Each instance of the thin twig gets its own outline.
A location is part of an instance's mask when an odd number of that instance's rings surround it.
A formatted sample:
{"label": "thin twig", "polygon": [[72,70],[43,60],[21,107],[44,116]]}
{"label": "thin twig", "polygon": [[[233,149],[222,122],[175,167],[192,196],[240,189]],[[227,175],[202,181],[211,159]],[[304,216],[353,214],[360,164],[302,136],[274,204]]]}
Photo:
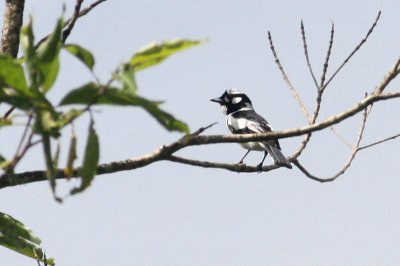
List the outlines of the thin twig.
{"label": "thin twig", "polygon": [[31,115],[29,115],[27,123],[24,129],[23,134],[21,138],[14,158],[16,158],[20,152],[20,150],[27,134],[28,130],[30,127],[33,116]]}
{"label": "thin twig", "polygon": [[[106,0],[99,0],[95,2],[90,5],[79,12],[79,17],[85,16],[86,15],[94,8],[98,5],[102,3],[103,2],[108,1]],[[69,24],[72,19],[72,17],[68,19],[65,22],[65,24]]]}
{"label": "thin twig", "polygon": [[20,140],[15,154],[13,158],[10,163],[11,164],[8,164],[5,170],[6,174],[12,172],[18,163],[25,154],[28,148],[29,150],[31,142],[31,141],[33,137],[33,132],[31,132],[30,137],[29,135],[28,140],[23,150],[21,151],[22,146],[26,138],[26,136],[30,127],[32,119],[32,115],[30,115],[24,129],[22,136]]}
{"label": "thin twig", "polygon": [[293,96],[300,106],[301,109],[303,113],[309,122],[311,121],[311,118],[307,110],[307,109],[289,79],[281,64],[274,47],[271,34],[268,30],[268,38],[271,50],[275,59],[275,62],[280,70],[284,80],[287,84]]}
{"label": "thin twig", "polygon": [[373,31],[376,26],[381,14],[381,11],[379,11],[377,16],[374,22],[370,28],[366,35],[361,41],[349,55],[344,61],[333,74],[328,80],[325,84],[324,87],[327,87],[329,84],[352,57],[361,47],[367,40],[370,35]]}
{"label": "thin twig", "polygon": [[[320,84],[318,87],[316,101],[312,117],[309,121],[310,124],[315,124],[316,121],[321,107],[322,97],[324,90],[322,89],[323,87],[324,82],[328,66],[328,64],[330,56],[333,43],[334,29],[334,25],[332,22],[332,25],[329,43],[327,52],[324,63],[323,68]],[[312,135],[310,131],[304,138],[304,139],[297,150],[290,158],[297,159],[305,149],[310,140]],[[305,41],[305,34],[302,33],[304,38]]]}
{"label": "thin twig", "polygon": [[32,142],[33,136],[34,134],[31,132],[29,136],[26,144],[20,153],[16,154],[15,156],[9,165],[6,167],[5,172],[7,174],[8,174],[14,170],[14,169],[20,161],[25,155],[30,148],[37,144],[41,142],[41,141]]}
{"label": "thin twig", "polygon": [[308,68],[313,80],[315,85],[317,89],[318,90],[319,90],[319,86],[315,76],[310,62],[308,50],[308,46],[307,45],[305,31],[303,22],[301,19],[301,32],[303,44],[304,52],[305,55]]}
{"label": "thin twig", "polygon": [[[327,68],[328,70],[330,56],[333,44],[334,32],[334,25],[333,21],[331,27],[331,31],[330,38],[328,48],[324,64],[319,87],[319,90],[323,91],[326,87],[324,84],[327,72]],[[321,94],[322,96],[322,93]]]}
{"label": "thin twig", "polygon": [[199,129],[189,135],[195,136],[193,135],[199,135],[205,131],[206,130],[217,124],[219,122],[215,122],[207,126],[199,128]]}
{"label": "thin twig", "polygon": [[342,141],[345,145],[351,149],[353,149],[353,148],[352,144],[348,141],[332,126],[331,128],[330,126],[331,131],[336,135],[338,139]]}
{"label": "thin twig", "polygon": [[[98,5],[108,0],[99,0],[93,3],[89,6],[80,11],[79,14],[76,19],[86,15],[94,8]],[[36,49],[45,41],[46,41],[49,36],[50,35],[48,35],[44,37],[35,45],[35,49]],[[64,22],[66,26],[67,25],[68,26],[74,18],[76,16],[72,15],[71,17]],[[63,29],[63,33],[64,35],[64,31]]]}
{"label": "thin twig", "polygon": [[3,114],[3,119],[7,119],[15,109],[15,107],[13,106],[9,108],[9,111],[8,109],[4,115]]}
{"label": "thin twig", "polygon": [[376,145],[377,145],[381,144],[390,140],[393,140],[399,137],[400,137],[400,133],[398,134],[397,134],[387,138],[381,140],[364,146],[359,147],[358,150],[359,151],[372,147]]}
{"label": "thin twig", "polygon": [[81,6],[84,0],[76,0],[76,2],[74,12],[69,23],[65,25],[67,26],[66,27],[63,31],[62,36],[62,43],[65,43],[66,40],[70,34],[79,16]]}
{"label": "thin twig", "polygon": [[[221,163],[205,161],[189,159],[176,156],[172,155],[170,155],[164,160],[195,166],[206,168],[214,168],[223,169],[239,173],[251,173],[260,172],[260,169],[256,166],[250,166],[243,164],[235,164]],[[270,165],[266,166],[263,166],[262,169],[263,172],[267,172],[278,168],[280,167],[276,165]]]}

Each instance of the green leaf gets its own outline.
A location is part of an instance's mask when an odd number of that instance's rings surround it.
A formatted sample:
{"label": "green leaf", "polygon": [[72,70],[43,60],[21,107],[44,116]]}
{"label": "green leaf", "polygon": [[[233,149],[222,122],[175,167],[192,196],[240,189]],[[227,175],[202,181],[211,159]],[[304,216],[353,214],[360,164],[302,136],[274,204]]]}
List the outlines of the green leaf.
{"label": "green leaf", "polygon": [[5,169],[8,167],[11,162],[11,161],[8,160],[0,154],[0,168],[4,170]]}
{"label": "green leaf", "polygon": [[130,93],[134,95],[137,93],[137,86],[135,76],[135,72],[133,68],[128,64],[124,64],[119,71],[115,74],[115,79],[121,83],[122,87],[125,92]]}
{"label": "green leaf", "polygon": [[78,45],[74,44],[67,44],[69,45],[64,45],[64,49],[73,55],[77,58],[83,63],[92,71],[95,63],[95,60],[91,52],[88,50]]}
{"label": "green leaf", "polygon": [[51,142],[50,137],[47,133],[42,133],[42,138],[43,150],[46,163],[46,175],[50,185],[54,198],[57,199],[55,193],[56,183],[55,178],[56,174],[56,170],[53,163],[52,159],[51,146]]}
{"label": "green leaf", "polygon": [[48,37],[46,41],[41,44],[37,50],[38,68],[40,72],[41,76],[41,81],[40,85],[44,90],[46,92],[51,88],[55,81],[57,77],[59,70],[59,55],[62,44],[61,36],[62,32],[63,24],[63,20],[61,17],[57,22],[56,26],[54,30]]}
{"label": "green leaf", "polygon": [[144,98],[119,89],[113,88],[102,89],[101,87],[94,83],[89,83],[72,91],[61,101],[60,105],[75,104],[102,104],[126,106],[138,106],[143,108],[148,112],[166,129],[172,131],[178,131],[186,133],[189,132],[188,126],[183,122],[177,119],[172,115],[159,108],[160,102],[148,100]]}
{"label": "green leaf", "polygon": [[68,154],[66,167],[64,169],[64,173],[68,180],[70,177],[72,177],[74,168],[74,163],[77,158],[77,138],[74,129],[72,129],[71,136],[70,144]]}
{"label": "green leaf", "polygon": [[56,121],[52,114],[52,113],[46,110],[44,110],[40,112],[41,125],[41,129],[40,131],[41,133],[44,132],[48,133],[52,131],[53,128],[56,128]]}
{"label": "green leaf", "polygon": [[32,99],[15,90],[10,88],[3,88],[1,89],[0,90],[0,102],[5,102],[13,106],[22,110],[28,111],[29,110],[33,107],[33,104]]}
{"label": "green leaf", "polygon": [[66,112],[59,114],[55,122],[58,129],[60,129],[69,124],[77,118],[84,113],[84,110],[71,109]]}
{"label": "green leaf", "polygon": [[100,87],[96,83],[90,82],[70,91],[61,101],[59,105],[78,104],[92,104],[96,97],[100,92]]}
{"label": "green leaf", "polygon": [[21,64],[15,59],[9,56],[4,54],[0,54],[0,86],[8,86],[22,93],[27,94],[29,92],[25,77],[24,70]]}
{"label": "green leaf", "polygon": [[[0,127],[8,126],[12,125],[12,120],[8,118],[6,118],[0,117]],[[1,156],[0,159],[1,161]]]}
{"label": "green leaf", "polygon": [[32,17],[29,17],[29,21],[28,24],[22,27],[20,33],[20,40],[24,52],[24,56],[27,60],[29,62],[31,61],[35,54],[35,50],[34,37],[32,26]]}
{"label": "green leaf", "polygon": [[[19,221],[9,215],[0,212],[0,245],[13,250],[36,260],[44,261],[44,252],[40,246],[41,240],[36,236],[35,236],[31,230]],[[47,265],[54,265],[54,259],[47,259]]]}
{"label": "green leaf", "polygon": [[91,82],[71,91],[61,100],[60,105],[77,104],[97,104],[120,105],[126,106],[131,105],[139,105],[137,100],[129,93],[127,93],[119,89],[112,87],[106,89],[96,84]]}
{"label": "green leaf", "polygon": [[58,56],[52,61],[47,63],[39,64],[39,68],[43,78],[43,83],[41,84],[44,92],[47,92],[52,87],[56,80],[60,69],[59,57]]}
{"label": "green leaf", "polygon": [[38,70],[36,52],[35,54],[34,33],[33,35],[32,17],[29,17],[29,21],[28,24],[22,27],[20,36],[22,46],[24,53],[24,57],[23,59],[26,63],[27,72],[29,77],[30,85],[29,85],[32,90],[36,92],[41,82],[41,76]]}
{"label": "green leaf", "polygon": [[75,194],[84,191],[88,187],[89,187],[96,173],[97,169],[97,165],[99,161],[99,141],[98,136],[93,126],[93,121],[92,121],[89,128],[88,140],[86,145],[84,158],[82,168],[80,169],[81,183],[80,187],[76,188],[71,191],[71,194]]}
{"label": "green leaf", "polygon": [[175,53],[192,47],[201,44],[205,41],[182,39],[177,39],[175,40],[165,41],[165,42],[158,44],[154,42],[147,45],[141,49],[131,58],[130,63],[134,70],[138,71],[143,69],[160,63],[171,55]]}
{"label": "green leaf", "polygon": [[159,103],[149,101],[143,98],[141,98],[141,102],[142,102],[141,106],[147,111],[162,125],[168,130],[171,131],[177,131],[185,133],[189,133],[189,128],[187,124],[177,119],[172,115],[166,112],[159,108]]}

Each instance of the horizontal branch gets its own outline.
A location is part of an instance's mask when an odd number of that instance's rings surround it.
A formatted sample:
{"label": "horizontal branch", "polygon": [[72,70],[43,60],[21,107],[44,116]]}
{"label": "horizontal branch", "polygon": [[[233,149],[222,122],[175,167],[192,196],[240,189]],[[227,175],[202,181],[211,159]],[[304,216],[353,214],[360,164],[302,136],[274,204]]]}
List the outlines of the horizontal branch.
{"label": "horizontal branch", "polygon": [[[179,163],[195,166],[206,168],[214,168],[223,169],[239,173],[241,172],[248,173],[260,172],[260,169],[256,166],[249,166],[245,164],[235,164],[221,163],[213,162],[188,159],[172,155],[166,159],[166,160]],[[279,168],[279,166],[275,165],[270,165],[266,166],[262,166],[262,172],[266,172]]]}
{"label": "horizontal branch", "polygon": [[[376,92],[383,92],[385,88],[395,76],[399,74],[399,70],[400,58],[396,62],[394,66],[385,77],[383,81],[378,85],[374,92],[347,110],[339,114],[327,118],[321,122],[309,125],[304,127],[258,134],[228,135],[199,135],[205,130],[211,126],[201,128],[192,134],[186,135],[171,144],[162,146],[151,153],[143,156],[131,159],[101,164],[97,168],[97,175],[113,173],[121,171],[130,170],[146,166],[157,161],[165,160],[205,167],[222,168],[228,170],[242,172],[254,172],[253,167],[248,166],[221,164],[215,163],[212,165],[208,162],[196,161],[173,156],[175,152],[189,146],[202,145],[221,143],[240,143],[254,141],[266,141],[272,139],[278,139],[299,136],[324,129],[340,122],[362,111],[369,106],[376,102],[400,97],[400,92],[395,92],[382,94]],[[27,172],[14,174],[5,174],[0,177],[0,188],[47,180],[45,171],[31,171]],[[62,179],[66,177],[62,169],[56,170],[56,179]],[[268,171],[278,168],[275,166],[265,166],[262,171]],[[72,177],[79,177],[80,167],[73,171]],[[290,158],[291,162],[295,162],[298,158]]]}

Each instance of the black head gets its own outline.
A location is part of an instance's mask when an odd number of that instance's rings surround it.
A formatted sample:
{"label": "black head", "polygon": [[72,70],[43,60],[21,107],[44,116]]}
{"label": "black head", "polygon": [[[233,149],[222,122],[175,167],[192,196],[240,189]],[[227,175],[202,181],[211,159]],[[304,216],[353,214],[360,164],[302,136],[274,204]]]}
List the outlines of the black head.
{"label": "black head", "polygon": [[213,102],[219,103],[222,107],[224,113],[227,114],[246,108],[247,109],[253,109],[251,101],[246,94],[242,93],[235,89],[231,89],[226,91],[218,98],[211,99],[212,103]]}

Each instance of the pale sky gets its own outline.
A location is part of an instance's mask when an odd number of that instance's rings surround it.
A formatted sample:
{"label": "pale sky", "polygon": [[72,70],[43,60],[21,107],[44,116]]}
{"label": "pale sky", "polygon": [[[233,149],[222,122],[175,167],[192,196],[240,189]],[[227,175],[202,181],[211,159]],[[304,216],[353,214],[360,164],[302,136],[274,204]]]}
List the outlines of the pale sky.
{"label": "pale sky", "polygon": [[[280,169],[266,173],[239,174],[222,170],[197,168],[169,162],[158,162],[141,169],[97,177],[90,188],[82,194],[67,198],[61,206],[53,200],[47,181],[3,189],[0,193],[0,211],[11,215],[31,228],[42,240],[42,246],[59,266],[120,265],[400,265],[400,179],[398,167],[399,140],[360,152],[348,172],[332,183],[321,184],[307,178],[297,169]],[[331,22],[335,22],[335,38],[328,73],[332,73],[365,35],[380,9],[383,17],[367,43],[333,82],[324,96],[320,120],[353,105],[378,84],[399,56],[400,38],[400,4],[399,0],[373,1],[149,1],[109,0],[78,21],[68,41],[82,45],[92,51],[96,58],[95,72],[105,83],[116,65],[129,59],[133,53],[149,42],[176,38],[209,39],[206,44],[175,55],[160,65],[138,73],[137,80],[140,94],[151,99],[166,100],[164,108],[188,123],[193,131],[214,122],[219,122],[205,134],[226,134],[225,119],[219,107],[208,99],[220,96],[224,90],[235,87],[248,94],[257,110],[278,130],[307,125],[306,120],[292,97],[275,64],[267,43],[267,30],[271,31],[279,56],[292,82],[311,111],[315,97],[315,88],[306,66],[300,34],[300,20],[304,20],[312,64],[319,79],[328,43]],[[127,159],[145,154],[162,145],[175,141],[181,134],[167,132],[152,118],[138,108],[97,107],[95,117],[101,144],[101,162]],[[300,160],[313,174],[330,177],[346,162],[350,151],[331,131],[315,134]],[[398,100],[376,104],[367,123],[363,145],[400,132]],[[83,65],[64,53],[62,60],[62,71],[55,87],[48,96],[56,102],[69,90],[93,79]],[[33,14],[35,37],[45,36],[54,26],[57,18],[62,12],[62,1],[27,1],[26,15]],[[238,144],[220,144],[187,148],[177,154],[191,158],[232,163],[238,162],[245,152]],[[22,130],[1,129],[0,150],[2,154],[13,154]],[[35,261],[0,246],[0,265],[36,265]],[[44,169],[41,148],[32,151],[16,170],[20,171]],[[349,142],[355,140],[361,118],[356,116],[336,128]],[[88,120],[86,116],[76,124],[81,152],[84,148]],[[302,138],[280,140],[284,153],[290,156],[297,148]],[[58,193],[64,196],[77,181],[58,182]],[[248,164],[257,165],[263,154],[252,152],[247,159]],[[388,90],[400,90],[400,83],[398,79]],[[67,3],[67,17],[73,10],[73,0]],[[64,153],[68,142],[69,130],[65,130]]]}

